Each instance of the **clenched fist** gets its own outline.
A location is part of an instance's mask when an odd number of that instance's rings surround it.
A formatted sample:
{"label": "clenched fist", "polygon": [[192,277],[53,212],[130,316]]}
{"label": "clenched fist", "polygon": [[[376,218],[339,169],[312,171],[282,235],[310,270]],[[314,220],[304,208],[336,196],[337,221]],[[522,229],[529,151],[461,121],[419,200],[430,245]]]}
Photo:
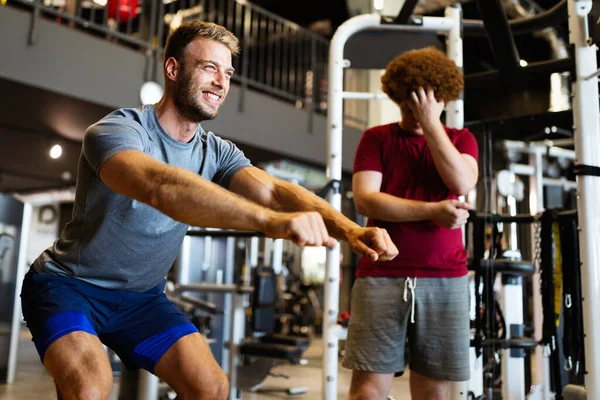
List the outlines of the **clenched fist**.
{"label": "clenched fist", "polygon": [[284,213],[276,212],[271,215],[263,231],[268,237],[275,238],[280,238],[289,240],[299,246],[320,246],[333,247],[338,241],[329,235],[322,217],[318,212],[306,212]]}
{"label": "clenched fist", "polygon": [[348,235],[347,241],[354,252],[360,255],[368,257],[371,261],[389,261],[396,257],[398,250],[392,241],[389,235],[385,229],[377,228],[357,228]]}
{"label": "clenched fist", "polygon": [[447,228],[452,229],[460,228],[462,226],[466,223],[469,216],[469,211],[471,208],[470,204],[456,200],[446,200],[434,204],[434,212],[432,218],[434,221]]}

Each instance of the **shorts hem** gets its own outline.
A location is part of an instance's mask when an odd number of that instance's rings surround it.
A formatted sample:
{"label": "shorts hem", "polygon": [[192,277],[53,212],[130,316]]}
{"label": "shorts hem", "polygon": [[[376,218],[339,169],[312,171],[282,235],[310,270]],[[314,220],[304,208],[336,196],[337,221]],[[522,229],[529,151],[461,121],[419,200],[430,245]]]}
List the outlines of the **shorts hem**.
{"label": "shorts hem", "polygon": [[389,365],[370,365],[343,361],[341,365],[344,368],[354,371],[370,372],[374,373],[383,374],[390,374],[403,373],[405,368],[400,368]]}
{"label": "shorts hem", "polygon": [[[164,354],[180,339],[194,333],[198,333],[198,329],[193,324],[188,322],[181,325],[174,326],[147,339],[143,342],[137,345],[133,351],[132,360],[138,368],[140,367],[152,373],[153,373],[157,364]],[[134,365],[125,365],[130,369],[134,369]]]}

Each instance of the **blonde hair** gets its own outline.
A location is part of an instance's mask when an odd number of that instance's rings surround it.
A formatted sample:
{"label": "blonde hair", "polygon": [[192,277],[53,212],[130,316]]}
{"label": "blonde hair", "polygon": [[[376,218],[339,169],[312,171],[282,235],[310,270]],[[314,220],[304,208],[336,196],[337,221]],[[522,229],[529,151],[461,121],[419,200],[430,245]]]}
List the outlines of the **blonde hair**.
{"label": "blonde hair", "polygon": [[183,62],[183,58],[184,52],[189,43],[198,38],[203,38],[213,40],[223,44],[229,48],[234,57],[239,53],[239,43],[238,38],[224,27],[215,23],[200,21],[193,21],[181,25],[170,33],[165,46],[164,58],[166,60],[171,57],[175,58],[179,62]]}

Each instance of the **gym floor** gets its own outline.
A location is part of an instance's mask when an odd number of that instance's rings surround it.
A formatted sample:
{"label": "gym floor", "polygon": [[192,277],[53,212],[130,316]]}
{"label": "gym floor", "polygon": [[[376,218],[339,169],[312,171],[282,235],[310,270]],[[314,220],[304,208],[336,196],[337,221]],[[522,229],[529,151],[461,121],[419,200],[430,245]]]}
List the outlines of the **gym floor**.
{"label": "gym floor", "polygon": [[[53,381],[39,361],[34,345],[30,340],[29,331],[22,331],[21,336],[16,381],[10,385],[0,385],[0,400],[56,400]],[[242,400],[290,399],[307,400],[313,400],[321,398],[321,343],[316,339],[304,355],[308,363],[300,366],[283,365],[276,368],[273,372],[289,376],[289,379],[269,377],[262,386],[262,390],[303,386],[308,387],[308,391],[305,395],[289,396],[284,391],[276,392],[253,393],[243,392]],[[398,400],[406,400],[410,399],[407,374],[394,380],[392,395]],[[338,400],[346,399],[350,383],[351,372],[341,367],[339,371]],[[115,384],[110,400],[117,400],[118,384],[118,378],[115,378]]]}

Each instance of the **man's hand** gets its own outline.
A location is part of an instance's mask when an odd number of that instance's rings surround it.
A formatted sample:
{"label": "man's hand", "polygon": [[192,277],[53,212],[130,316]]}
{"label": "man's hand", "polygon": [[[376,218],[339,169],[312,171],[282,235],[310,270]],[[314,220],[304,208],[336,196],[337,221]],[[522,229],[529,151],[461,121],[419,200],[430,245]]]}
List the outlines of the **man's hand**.
{"label": "man's hand", "polygon": [[266,223],[263,231],[267,236],[275,239],[280,238],[289,240],[299,246],[325,246],[331,248],[337,244],[337,240],[329,235],[322,217],[318,212],[305,212],[285,213],[275,212],[271,214]]}
{"label": "man's hand", "polygon": [[397,256],[398,250],[391,240],[390,236],[385,229],[377,228],[356,228],[347,236],[347,241],[354,252],[360,255],[368,257],[372,261],[387,261],[391,260]]}
{"label": "man's hand", "polygon": [[452,229],[460,228],[462,226],[466,223],[469,216],[468,212],[471,208],[470,204],[456,200],[446,200],[437,203],[433,203],[434,211],[432,218],[434,221],[447,228]]}
{"label": "man's hand", "polygon": [[411,100],[408,104],[415,118],[423,128],[432,126],[435,124],[440,124],[440,117],[446,103],[437,101],[433,90],[429,88],[426,92],[421,86],[417,91],[411,93]]}

